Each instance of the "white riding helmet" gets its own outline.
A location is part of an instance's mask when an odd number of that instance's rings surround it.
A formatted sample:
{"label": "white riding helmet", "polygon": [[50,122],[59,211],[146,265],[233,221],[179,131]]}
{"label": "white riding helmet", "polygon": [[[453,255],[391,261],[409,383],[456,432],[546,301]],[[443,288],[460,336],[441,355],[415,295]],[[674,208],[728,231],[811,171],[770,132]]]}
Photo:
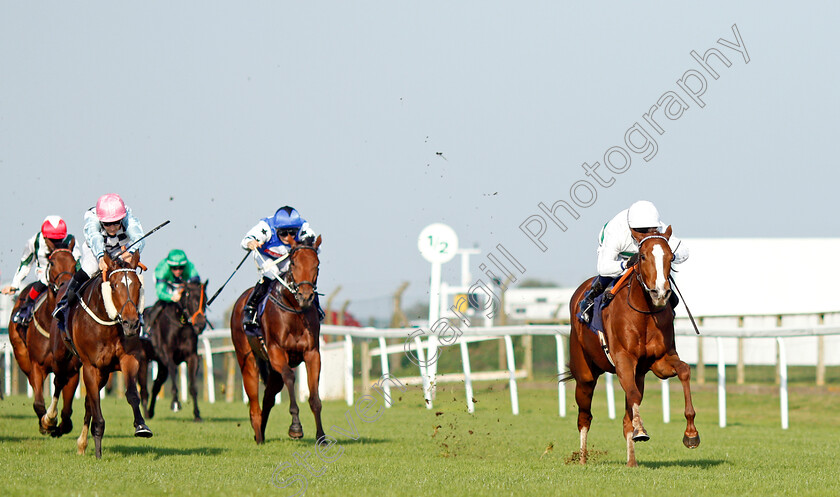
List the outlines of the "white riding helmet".
{"label": "white riding helmet", "polygon": [[660,227],[660,216],[658,211],[652,202],[642,200],[632,204],[628,211],[628,223],[630,228],[634,229]]}

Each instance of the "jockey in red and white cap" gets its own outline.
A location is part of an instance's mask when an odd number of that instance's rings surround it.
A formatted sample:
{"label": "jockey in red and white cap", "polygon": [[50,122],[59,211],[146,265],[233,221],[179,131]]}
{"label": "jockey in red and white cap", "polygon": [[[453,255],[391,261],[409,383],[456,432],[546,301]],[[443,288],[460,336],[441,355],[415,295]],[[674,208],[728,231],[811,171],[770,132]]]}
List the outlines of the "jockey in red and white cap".
{"label": "jockey in red and white cap", "polygon": [[86,211],[84,217],[85,221],[84,232],[85,241],[81,249],[81,267],[70,282],[66,293],[58,303],[53,315],[57,319],[60,330],[64,331],[68,308],[74,304],[77,298],[77,292],[83,283],[99,270],[105,270],[107,267],[104,261],[104,255],[106,251],[113,257],[119,255],[127,261],[134,252],[141,252],[145,244],[142,240],[126,252],[119,252],[141,238],[144,233],[141,225],[118,194],[110,193],[100,197],[95,206]]}
{"label": "jockey in red and white cap", "polygon": [[[24,249],[20,264],[10,284],[1,290],[5,294],[11,294],[20,290],[23,281],[29,273],[33,265],[35,266],[37,280],[28,293],[25,301],[12,318],[13,322],[26,325],[31,318],[32,307],[35,301],[48,286],[48,276],[46,272],[51,251],[50,245],[54,248],[68,248],[74,239],[73,235],[68,235],[66,222],[60,217],[55,215],[51,215],[46,217],[41,226],[40,232],[30,238]],[[79,246],[75,245],[72,253],[77,261],[81,255]],[[49,240],[49,245],[45,240]]]}
{"label": "jockey in red and white cap", "polygon": [[[593,300],[604,291],[612,280],[622,275],[626,269],[632,266],[637,262],[639,247],[633,236],[633,232],[651,234],[664,233],[668,226],[661,221],[659,212],[652,202],[642,200],[634,203],[627,209],[623,210],[603,226],[599,236],[599,241],[597,265],[598,276],[593,280],[591,290],[587,292],[581,303],[580,311],[585,322],[589,321]],[[673,234],[669,239],[669,245],[674,254],[673,264],[680,264],[689,258],[689,249]]]}

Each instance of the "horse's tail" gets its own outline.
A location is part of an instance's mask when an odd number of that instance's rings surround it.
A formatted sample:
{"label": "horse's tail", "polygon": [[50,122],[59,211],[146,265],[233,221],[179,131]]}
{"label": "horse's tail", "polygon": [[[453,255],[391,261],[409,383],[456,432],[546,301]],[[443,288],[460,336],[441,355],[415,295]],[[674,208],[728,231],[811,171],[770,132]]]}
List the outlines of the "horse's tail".
{"label": "horse's tail", "polygon": [[254,358],[256,362],[260,377],[265,385],[269,376],[269,366],[268,362],[260,358],[254,353]]}
{"label": "horse's tail", "polygon": [[571,371],[569,363],[567,363],[565,372],[563,374],[559,374],[556,376],[558,380],[558,382],[563,382],[563,383],[571,381],[574,377]]}

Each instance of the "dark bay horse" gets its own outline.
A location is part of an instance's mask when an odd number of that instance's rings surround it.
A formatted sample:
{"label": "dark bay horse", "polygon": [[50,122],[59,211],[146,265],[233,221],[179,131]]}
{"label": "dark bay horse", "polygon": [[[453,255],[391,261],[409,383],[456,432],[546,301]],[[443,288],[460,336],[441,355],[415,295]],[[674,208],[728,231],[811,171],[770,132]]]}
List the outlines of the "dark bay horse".
{"label": "dark bay horse", "polygon": [[83,454],[87,446],[88,430],[94,435],[96,457],[101,459],[101,441],[104,433],[105,425],[100,403],[99,391],[105,384],[111,371],[121,370],[125,378],[126,398],[134,413],[135,437],[152,437],[152,432],[146,425],[140,410],[140,400],[136,385],[139,366],[137,356],[143,352],[138,336],[142,303],[142,279],[137,267],[143,268],[139,261],[139,254],[134,252],[127,261],[119,257],[112,260],[106,252],[104,259],[108,269],[102,273],[101,282],[96,276],[81,290],[78,302],[68,312],[68,329],[81,359],[83,378],[86,389],[85,415],[82,432],[77,441],[78,454]]}
{"label": "dark bay horse", "polygon": [[[260,324],[264,334],[268,363],[254,355],[242,325],[242,310],[251,290],[246,290],[235,303],[231,318],[231,333],[246,392],[249,399],[250,420],[255,434],[255,440],[259,445],[265,441],[265,431],[269,414],[275,403],[275,397],[285,385],[290,399],[290,413],[293,419],[288,434],[293,439],[303,438],[303,431],[299,416],[299,411],[294,392],[295,374],[293,368],[304,362],[306,368],[310,395],[309,402],[316,424],[316,441],[320,441],[324,436],[321,420],[321,402],[318,389],[321,364],[319,345],[320,324],[318,312],[314,303],[319,266],[317,250],[321,243],[320,235],[312,245],[294,243],[289,253],[290,265],[283,288],[271,290]],[[261,375],[266,386],[261,410],[259,403],[259,379]]]}
{"label": "dark bay horse", "polygon": [[[56,305],[58,288],[75,274],[76,262],[72,252],[76,240],[71,240],[69,247],[56,248],[50,239],[44,238],[49,251],[48,264],[46,270],[48,283],[47,289],[36,302],[31,321],[25,327],[13,322],[9,323],[9,333],[15,356],[21,368],[27,376],[34,393],[33,407],[39,421],[39,429],[42,434],[50,433],[54,436],[60,436],[72,430],[71,420],[73,395],[78,384],[78,372],[57,386],[49,411],[45,407],[43,392],[44,381],[49,373],[57,372],[50,342],[50,330],[53,319],[51,314]],[[62,390],[64,394],[64,408],[62,412],[62,425],[56,430],[56,406]],[[14,307],[13,315],[22,304],[29,290],[29,285],[21,294]]]}
{"label": "dark bay horse", "polygon": [[182,408],[178,398],[177,366],[183,362],[187,363],[189,378],[189,392],[193,401],[194,421],[201,421],[197,398],[196,376],[199,364],[198,347],[198,337],[203,331],[207,324],[205,312],[207,299],[206,294],[207,282],[187,282],[179,302],[161,302],[162,308],[153,323],[149,322],[152,307],[144,309],[144,318],[151,328],[151,350],[146,346],[146,357],[140,361],[140,391],[142,404],[147,406],[148,394],[146,387],[147,383],[148,361],[153,360],[158,363],[158,373],[155,379],[147,413],[150,420],[154,415],[156,398],[168,376],[172,376],[172,410],[177,411]]}
{"label": "dark bay horse", "polygon": [[[627,466],[637,466],[634,442],[650,440],[644,428],[639,410],[644,391],[644,377],[649,370],[662,379],[678,376],[682,384],[685,398],[685,417],[687,421],[683,442],[687,448],[696,448],[701,440],[694,424],[695,412],[691,401],[689,365],[680,360],[675,348],[673,314],[669,299],[671,293],[669,279],[673,255],[668,243],[672,231],[670,225],[663,235],[633,232],[633,237],[639,245],[639,259],[625,283],[613,291],[615,298],[603,312],[604,332],[610,359],[596,334],[577,319],[572,318],[570,340],[570,357],[569,370],[561,381],[576,380],[575,396],[579,411],[578,424],[580,435],[580,462],[585,465],[587,456],[587,436],[592,421],[591,406],[593,393],[599,376],[605,372],[616,374],[625,394],[625,415],[623,421],[623,431],[627,446]],[[591,284],[591,279],[582,284],[572,296],[570,309],[576,309]]]}

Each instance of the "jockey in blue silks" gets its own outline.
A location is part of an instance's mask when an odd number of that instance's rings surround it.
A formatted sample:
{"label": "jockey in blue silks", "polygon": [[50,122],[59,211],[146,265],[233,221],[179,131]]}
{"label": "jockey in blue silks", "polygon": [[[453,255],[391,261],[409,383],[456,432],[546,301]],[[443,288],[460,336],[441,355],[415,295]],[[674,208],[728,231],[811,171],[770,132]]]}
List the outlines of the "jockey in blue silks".
{"label": "jockey in blue silks", "polygon": [[[247,334],[259,336],[257,309],[275,281],[285,278],[290,262],[288,255],[293,241],[308,243],[314,241],[317,235],[295,209],[289,206],[284,206],[277,210],[273,216],[261,219],[256,225],[247,232],[240,245],[244,249],[254,251],[254,255],[261,277],[256,284],[243,309],[242,323]],[[322,320],[323,316],[316,293],[315,302]]]}

